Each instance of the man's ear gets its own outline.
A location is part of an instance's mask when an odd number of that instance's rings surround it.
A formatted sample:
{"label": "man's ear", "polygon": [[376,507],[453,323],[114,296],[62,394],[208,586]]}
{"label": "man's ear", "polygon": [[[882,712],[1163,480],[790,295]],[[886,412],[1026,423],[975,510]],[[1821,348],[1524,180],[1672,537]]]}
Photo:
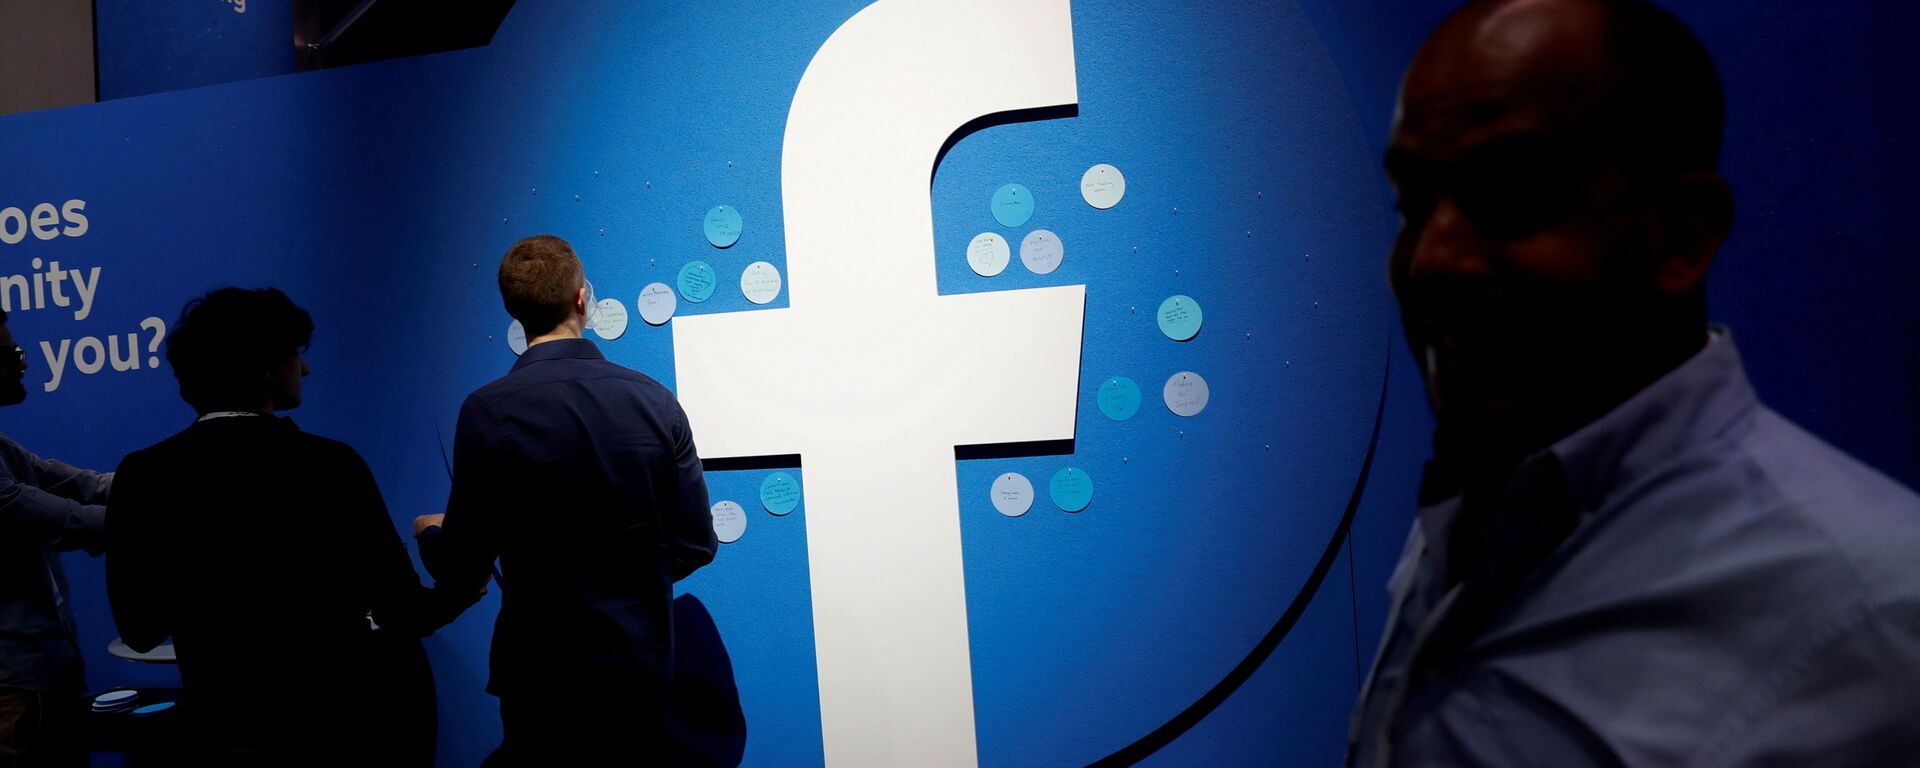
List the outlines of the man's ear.
{"label": "man's ear", "polygon": [[575,307],[575,314],[584,318],[588,313],[587,300],[588,302],[588,290],[584,285],[576,292]]}
{"label": "man's ear", "polygon": [[1730,232],[1734,219],[1734,203],[1730,187],[1717,173],[1701,171],[1681,175],[1672,181],[1656,222],[1660,259],[1656,283],[1662,292],[1675,296],[1691,295],[1701,290],[1714,258]]}

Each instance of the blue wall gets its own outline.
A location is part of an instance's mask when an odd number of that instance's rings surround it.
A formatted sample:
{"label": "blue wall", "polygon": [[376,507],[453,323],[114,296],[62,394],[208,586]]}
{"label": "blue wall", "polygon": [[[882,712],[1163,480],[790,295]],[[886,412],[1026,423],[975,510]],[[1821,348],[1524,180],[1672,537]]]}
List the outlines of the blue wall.
{"label": "blue wall", "polygon": [[[1080,0],[1073,9],[1081,98],[1078,116],[990,128],[957,143],[932,182],[940,287],[946,293],[1081,283],[1089,286],[1079,433],[1071,453],[958,462],[980,752],[983,765],[1073,765],[1122,749],[1199,699],[1247,655],[1305,583],[1347,505],[1391,364],[1383,431],[1352,541],[1292,632],[1242,689],[1151,760],[1165,764],[1336,763],[1347,711],[1384,611],[1381,589],[1404,535],[1428,423],[1415,372],[1395,337],[1383,266],[1393,223],[1378,165],[1398,72],[1446,4],[1379,0],[1148,6]],[[491,269],[513,238],[548,230],[575,242],[600,293],[623,301],[697,257],[722,275],[715,299],[683,312],[750,311],[731,278],[755,259],[782,266],[778,153],[788,100],[812,53],[863,1],[741,10],[730,4],[520,3],[487,48],[0,119],[0,207],[85,198],[92,228],[83,236],[0,246],[0,275],[28,272],[34,258],[103,269],[95,312],[83,321],[50,308],[15,312],[12,325],[35,366],[29,403],[0,413],[0,428],[41,453],[101,467],[187,423],[164,369],[65,375],[57,392],[34,388],[49,372],[36,342],[130,333],[202,290],[227,283],[283,285],[314,312],[318,326],[302,426],[355,444],[373,466],[397,521],[440,508],[447,492],[436,432],[449,433],[459,398],[511,365]],[[1721,58],[1732,96],[1727,171],[1742,199],[1742,223],[1716,274],[1715,315],[1733,321],[1762,394],[1782,410],[1911,485],[1920,480],[1920,321],[1900,290],[1920,283],[1893,224],[1914,215],[1913,152],[1877,126],[1904,125],[1889,74],[1915,70],[1881,19],[1794,4],[1679,3]],[[821,757],[802,509],[785,519],[754,511],[746,536],[681,587],[705,600],[731,650],[750,727],[749,765],[810,764]],[[493,702],[481,692],[494,597],[428,642],[442,696],[442,765],[472,765],[498,741]],[[1059,272],[978,278],[962,262],[965,243],[981,230],[1017,237],[1043,226],[1061,234],[1068,254]],[[97,561],[68,557],[93,685],[167,681],[170,671],[112,660]],[[1023,519],[993,513],[985,489],[999,471],[1022,471],[1039,484],[1068,464],[1095,478],[1094,505],[1075,516],[1039,504]],[[649,328],[635,318],[625,337],[601,344],[613,359],[672,383],[671,327]],[[1214,387],[1214,403],[1197,419],[1178,419],[1157,404],[1158,384],[1177,370],[1200,371]],[[1187,345],[1160,337],[1149,313],[1170,293],[1191,294],[1206,307],[1207,329]],[[1113,162],[1129,176],[1126,201],[1104,213],[1080,203],[1074,182],[1094,162]],[[1092,386],[1112,374],[1134,377],[1149,397],[1139,417],[1112,423],[1093,406]],[[1014,231],[986,214],[987,195],[1008,180],[1027,184],[1041,204],[1033,222]],[[743,211],[746,235],[726,252],[705,245],[699,215],[720,202]],[[751,503],[765,470],[711,474],[712,497]]]}
{"label": "blue wall", "polygon": [[294,12],[292,0],[170,0],[162,3],[149,0],[94,0],[98,98],[108,100],[295,72]]}

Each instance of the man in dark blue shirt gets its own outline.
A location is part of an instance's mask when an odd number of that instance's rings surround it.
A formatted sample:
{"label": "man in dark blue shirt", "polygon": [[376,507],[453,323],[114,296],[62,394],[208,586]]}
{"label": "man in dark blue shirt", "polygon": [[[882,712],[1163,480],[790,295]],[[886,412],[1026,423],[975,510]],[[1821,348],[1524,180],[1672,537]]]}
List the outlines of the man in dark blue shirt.
{"label": "man in dark blue shirt", "polygon": [[417,519],[423,559],[443,588],[463,593],[483,587],[497,558],[500,568],[502,603],[493,638],[489,691],[501,699],[504,740],[487,765],[550,765],[619,758],[640,762],[667,749],[659,732],[672,663],[671,584],[711,561],[716,548],[702,471],[685,414],[668,388],[648,377],[610,362],[583,335],[589,304],[581,263],[565,240],[541,234],[516,243],[503,259],[498,280],[507,311],[525,327],[529,346],[506,376],[472,393],[461,407],[455,435],[452,489],[446,513]]}
{"label": "man in dark blue shirt", "polygon": [[[105,501],[114,475],[84,470],[35,456],[10,439],[0,435],[0,633],[0,765],[84,765],[86,758],[75,737],[85,684],[58,552],[84,549],[97,555],[104,544]],[[5,311],[0,311],[0,406],[17,405],[25,400],[26,357],[7,328]]]}

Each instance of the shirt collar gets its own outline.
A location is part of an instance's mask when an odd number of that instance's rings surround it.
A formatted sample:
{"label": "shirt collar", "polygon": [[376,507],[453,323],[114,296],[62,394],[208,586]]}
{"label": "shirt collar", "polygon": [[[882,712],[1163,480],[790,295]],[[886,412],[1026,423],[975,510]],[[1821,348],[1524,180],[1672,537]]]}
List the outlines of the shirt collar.
{"label": "shirt collar", "polygon": [[[1642,478],[1691,444],[1723,432],[1741,416],[1757,406],[1757,399],[1745,375],[1730,330],[1714,325],[1705,346],[1692,357],[1602,417],[1520,463],[1505,488],[1508,498],[1558,499],[1568,513],[1579,515],[1596,510],[1613,490]],[[1419,509],[1419,523],[1427,548],[1427,559],[1443,574],[1447,568],[1445,555],[1452,529],[1459,516],[1461,499],[1457,492],[1442,499],[1423,490],[1433,500]],[[1432,481],[1435,469],[1430,461],[1424,481]]]}
{"label": "shirt collar", "polygon": [[523,367],[538,362],[561,359],[575,359],[600,360],[605,358],[592,341],[582,338],[570,338],[553,340],[531,346],[518,358],[511,370],[518,371]]}
{"label": "shirt collar", "polygon": [[1555,444],[1545,451],[1560,463],[1568,499],[1579,510],[1594,510],[1613,490],[1636,482],[1686,448],[1721,434],[1757,406],[1757,398],[1746,376],[1730,332],[1722,326],[1711,327],[1707,344],[1691,358],[1601,418]]}

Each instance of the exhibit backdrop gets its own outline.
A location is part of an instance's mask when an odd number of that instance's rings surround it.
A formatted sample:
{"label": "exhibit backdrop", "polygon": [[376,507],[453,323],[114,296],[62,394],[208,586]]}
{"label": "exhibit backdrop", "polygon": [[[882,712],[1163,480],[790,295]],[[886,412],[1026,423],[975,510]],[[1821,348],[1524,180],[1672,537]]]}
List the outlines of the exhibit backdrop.
{"label": "exhibit backdrop", "polygon": [[[1075,105],[972,123],[924,160],[932,243],[871,244],[862,239],[903,229],[895,220],[845,228],[846,253],[928,259],[939,297],[1039,289],[1084,290],[1078,350],[1031,372],[945,343],[916,349],[873,345],[913,315],[901,297],[837,288],[836,325],[807,339],[833,367],[792,372],[793,386],[897,390],[927,363],[1039,398],[1059,365],[1076,372],[1071,439],[960,448],[948,487],[906,488],[876,474],[865,509],[952,507],[957,515],[976,759],[986,765],[1337,763],[1348,710],[1385,609],[1380,591],[1406,530],[1427,428],[1417,377],[1394,335],[1383,264],[1394,222],[1378,163],[1399,70],[1448,2],[1137,4],[1077,0],[1070,9]],[[595,339],[611,358],[677,387],[675,319],[652,325],[670,295],[678,317],[791,310],[783,144],[801,78],[832,35],[869,4],[557,3],[522,0],[486,48],[0,118],[0,213],[0,293],[30,364],[28,403],[0,413],[0,428],[39,453],[103,469],[191,420],[158,356],[166,328],[187,298],[225,284],[282,286],[316,316],[306,405],[291,414],[306,429],[354,444],[374,468],[398,526],[445,503],[444,446],[461,397],[511,366],[510,331],[492,282],[497,258],[518,236],[549,231],[575,242],[599,297],[617,302]],[[1920,283],[1920,269],[1898,259],[1893,223],[1917,213],[1899,183],[1915,159],[1875,126],[1903,109],[1884,76],[1910,58],[1868,14],[1774,2],[1765,14],[1705,0],[1676,4],[1720,57],[1731,87],[1728,171],[1742,197],[1742,223],[1716,275],[1715,316],[1733,320],[1763,397],[1909,485],[1920,479],[1920,317],[1899,290]],[[714,563],[679,586],[705,603],[729,652],[747,727],[746,764],[792,766],[828,759],[808,524],[836,511],[811,505],[806,454],[718,464],[708,478],[730,538]],[[482,692],[495,595],[427,642],[440,694],[441,765],[474,765],[498,740],[494,702]],[[234,71],[223,77],[187,60],[172,71],[114,69],[111,47],[148,46],[182,58],[205,53],[101,17],[102,81],[143,93],[258,74],[258,43],[222,16]],[[169,668],[114,660],[97,559],[66,557],[92,686],[178,681]],[[1019,79],[1023,34],[977,38],[951,65]],[[846,222],[899,210],[878,188],[831,201]],[[850,536],[884,555],[900,538],[884,524]],[[285,684],[325,685],[302,675],[304,649],[288,644]],[[912,746],[916,723],[882,722],[871,733]],[[903,414],[876,409],[848,428],[866,430]],[[837,263],[834,278],[862,283],[873,274]],[[909,605],[888,608],[902,626],[925,620]],[[226,0],[204,0],[220,14],[260,12]],[[1104,165],[1126,185],[1082,183]],[[741,371],[777,387],[782,370]],[[876,103],[914,101],[876,88]],[[771,388],[769,402],[807,402]]]}
{"label": "exhibit backdrop", "polygon": [[[8,156],[7,197],[38,228],[37,204],[53,205],[59,236],[30,231],[3,254],[22,281],[13,328],[30,352],[32,400],[7,414],[6,430],[43,453],[102,467],[188,423],[156,347],[184,301],[216,285],[280,285],[316,317],[306,404],[291,414],[305,429],[354,444],[372,465],[397,522],[442,508],[448,486],[441,453],[462,396],[512,365],[509,324],[493,285],[498,256],[519,236],[550,231],[575,243],[598,297],[620,304],[626,327],[592,335],[611,358],[676,386],[675,324],[693,316],[794,310],[788,287],[837,319],[802,339],[823,362],[788,371],[750,367],[794,364],[784,348],[740,356],[738,375],[769,383],[756,396],[804,405],[789,388],[880,394],[869,411],[844,414],[848,433],[896,422],[951,389],[927,364],[999,393],[971,420],[1017,423],[1030,397],[1065,403],[1067,432],[1036,442],[1022,428],[912,447],[948,456],[951,481],[914,486],[889,477],[890,456],[871,457],[862,519],[813,503],[807,454],[712,472],[711,496],[740,537],[680,587],[706,604],[728,649],[748,727],[746,763],[786,766],[826,761],[818,617],[808,529],[842,521],[840,547],[909,569],[906,526],[945,506],[960,546],[951,561],[965,594],[932,593],[860,617],[907,627],[949,620],[935,608],[955,599],[972,694],[970,737],[980,764],[1058,765],[1154,755],[1188,763],[1286,752],[1309,764],[1337,760],[1360,667],[1349,579],[1338,535],[1379,417],[1393,321],[1381,265],[1393,224],[1386,194],[1344,84],[1309,21],[1292,5],[1230,4],[1205,10],[1076,2],[1050,42],[1070,68],[1032,57],[1026,30],[962,37],[940,68],[985,71],[1016,93],[1026,79],[1065,83],[1073,99],[1007,106],[1067,107],[969,125],[963,114],[911,157],[847,155],[845,173],[918,177],[925,239],[889,242],[903,210],[898,187],[840,189],[824,204],[848,213],[827,237],[864,244],[789,276],[783,142],[803,73],[865,2],[743,8],[725,4],[521,3],[485,49],[131,98],[0,121]],[[442,764],[471,765],[498,741],[494,702],[482,692],[494,595],[428,642],[440,693]],[[924,311],[878,275],[907,262],[943,297],[1052,288],[1085,294],[1075,313],[1005,318],[920,341],[890,332]],[[165,680],[168,670],[114,660],[100,651],[114,635],[93,560],[69,557],[93,685]],[[956,724],[899,717],[852,727],[846,762],[921,762]],[[879,41],[847,65],[870,102],[918,107],[916,83],[884,78],[909,57]],[[760,493],[776,472],[799,488],[797,507],[776,516]],[[651,325],[642,292],[656,281],[671,290],[678,319]],[[996,507],[992,491],[1011,474],[1024,478],[1020,515]],[[983,233],[1005,242],[1004,267],[969,258]],[[1026,338],[1071,333],[1079,342],[1025,356]],[[285,684],[326,685],[301,676],[302,648],[288,644]],[[1139,398],[1102,404],[1100,387],[1119,376]],[[906,24],[939,25],[945,17],[905,4]],[[1323,585],[1309,610],[1288,611],[1311,579]],[[717,404],[779,418],[760,403],[736,398]],[[1082,186],[1096,165],[1116,183]]]}

